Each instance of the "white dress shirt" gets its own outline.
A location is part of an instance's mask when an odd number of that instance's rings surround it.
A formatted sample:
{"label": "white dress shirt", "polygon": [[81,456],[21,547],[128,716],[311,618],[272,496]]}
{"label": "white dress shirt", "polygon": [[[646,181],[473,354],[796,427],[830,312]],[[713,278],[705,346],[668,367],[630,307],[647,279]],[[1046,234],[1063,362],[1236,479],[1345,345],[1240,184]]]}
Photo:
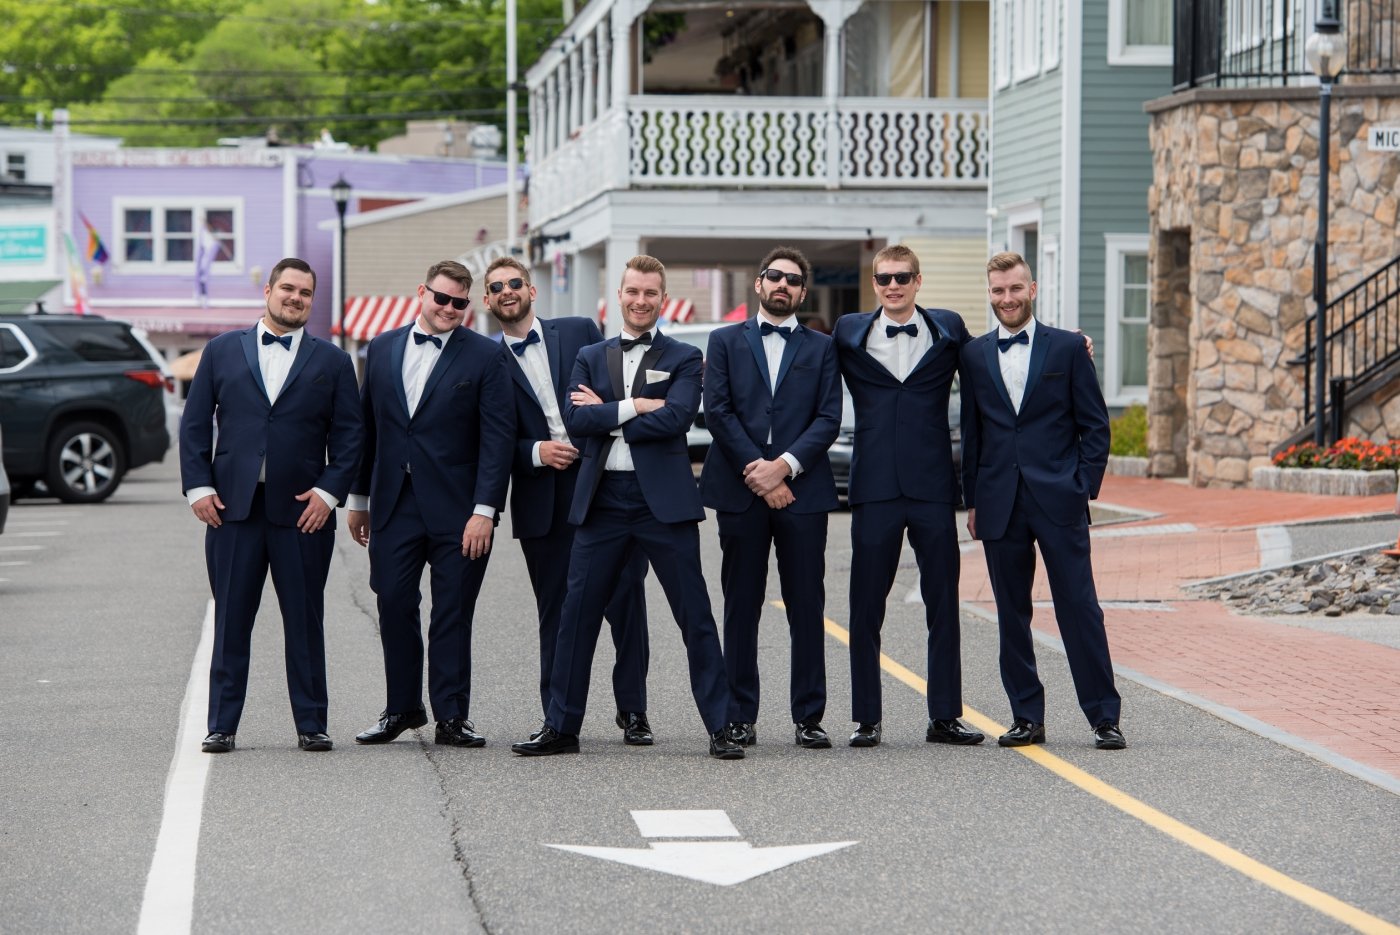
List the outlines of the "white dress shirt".
{"label": "white dress shirt", "polygon": [[[636,373],[650,345],[636,344],[623,352],[622,357],[624,398],[618,402],[618,416],[619,426],[610,433],[615,439],[605,462],[605,470],[614,471],[634,471],[635,467],[630,451],[630,447],[624,438],[622,425],[633,418],[638,414],[630,395]],[[623,328],[621,336],[629,340],[640,337]],[[653,330],[652,335],[654,340],[656,334]]]}
{"label": "white dress shirt", "polygon": [[[770,391],[775,393],[777,380],[783,355],[791,336],[785,340],[780,334],[770,332],[760,338],[766,358]],[[760,325],[764,322],[795,332],[798,326],[792,317],[781,320],[771,317],[761,308],[756,316]],[[800,463],[790,452],[784,452],[779,456],[789,464],[789,477],[795,477],[803,470]],[[772,429],[770,424],[767,442],[772,444]]]}
{"label": "white dress shirt", "polygon": [[[538,320],[532,323],[531,332],[540,335],[540,340],[527,347],[523,354],[513,354],[535,393],[545,417],[551,441],[571,443],[565,427],[555,391],[553,376],[550,371],[547,352]],[[532,448],[532,461],[535,467],[543,467],[544,463],[540,456],[541,441],[537,441]],[[507,345],[513,349],[526,338],[506,337]]]}
{"label": "white dress shirt", "polygon": [[449,335],[431,335],[435,340],[425,340],[420,343],[414,334],[427,334],[419,322],[415,321],[405,348],[402,371],[402,376],[410,418],[415,413],[427,381],[442,352],[442,346]]}
{"label": "white dress shirt", "polygon": [[905,324],[917,325],[917,334],[912,337],[907,334],[898,334],[893,337],[887,335],[887,326],[902,326],[888,317],[882,308],[871,329],[866,342],[866,351],[899,381],[904,382],[910,372],[932,345],[933,340],[927,320],[915,310]]}
{"label": "white dress shirt", "polygon": [[[1022,405],[1028,373],[1032,345],[1035,339],[1035,320],[1032,316],[1022,330],[1027,334],[1029,344],[1013,344],[1004,351],[998,351],[1000,370],[1015,412],[1019,414]],[[998,339],[1014,337],[1017,332],[1012,332],[998,324],[997,335]]]}

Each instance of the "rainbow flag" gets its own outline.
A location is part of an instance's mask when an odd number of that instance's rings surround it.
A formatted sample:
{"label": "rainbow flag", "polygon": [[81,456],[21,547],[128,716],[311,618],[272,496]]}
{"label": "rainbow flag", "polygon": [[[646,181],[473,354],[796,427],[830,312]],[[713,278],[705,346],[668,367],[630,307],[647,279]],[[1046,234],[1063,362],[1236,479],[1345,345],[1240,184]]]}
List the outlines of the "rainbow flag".
{"label": "rainbow flag", "polygon": [[87,257],[93,262],[101,264],[105,263],[109,260],[110,256],[96,229],[88,219],[80,212],[79,216],[88,234]]}
{"label": "rainbow flag", "polygon": [[74,310],[77,315],[84,315],[88,312],[87,293],[87,279],[81,258],[71,235],[65,231],[64,235],[68,256],[68,271],[73,299]]}

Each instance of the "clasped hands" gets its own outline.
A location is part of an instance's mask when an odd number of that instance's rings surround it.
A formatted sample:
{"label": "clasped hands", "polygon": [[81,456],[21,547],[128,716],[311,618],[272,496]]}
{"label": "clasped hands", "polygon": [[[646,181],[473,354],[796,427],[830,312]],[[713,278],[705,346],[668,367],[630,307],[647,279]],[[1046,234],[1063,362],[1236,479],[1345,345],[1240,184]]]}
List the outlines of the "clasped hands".
{"label": "clasped hands", "polygon": [[746,485],[755,494],[763,498],[769,507],[775,509],[784,508],[794,502],[795,497],[787,483],[790,473],[790,466],[783,458],[778,458],[770,460],[756,459],[745,466],[743,473]]}

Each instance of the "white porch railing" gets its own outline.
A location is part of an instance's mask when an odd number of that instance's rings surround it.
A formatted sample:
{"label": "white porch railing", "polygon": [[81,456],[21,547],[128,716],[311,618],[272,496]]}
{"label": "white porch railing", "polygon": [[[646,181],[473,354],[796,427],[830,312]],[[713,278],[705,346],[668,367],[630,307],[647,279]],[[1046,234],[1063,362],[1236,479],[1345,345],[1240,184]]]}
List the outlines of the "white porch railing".
{"label": "white porch railing", "polygon": [[987,185],[989,136],[986,101],[935,99],[840,98],[833,110],[824,99],[715,96],[634,96],[627,99],[626,114],[614,109],[581,129],[534,167],[531,180],[531,224],[540,224],[608,190],[632,187],[694,187],[733,188],[758,185],[789,188],[978,188]]}

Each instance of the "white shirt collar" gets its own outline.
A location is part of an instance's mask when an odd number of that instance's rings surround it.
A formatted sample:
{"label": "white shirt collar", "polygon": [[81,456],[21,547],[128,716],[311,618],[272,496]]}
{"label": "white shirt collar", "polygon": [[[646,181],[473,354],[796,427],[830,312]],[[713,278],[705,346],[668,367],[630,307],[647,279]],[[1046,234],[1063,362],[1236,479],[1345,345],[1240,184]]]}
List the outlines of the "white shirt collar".
{"label": "white shirt collar", "polygon": [[[1036,320],[1033,315],[1021,330],[1025,332],[1029,341],[1033,341],[1035,337],[1035,332]],[[1015,333],[1011,332],[1003,325],[999,323],[997,328],[999,338],[1005,338],[1014,337]]]}

